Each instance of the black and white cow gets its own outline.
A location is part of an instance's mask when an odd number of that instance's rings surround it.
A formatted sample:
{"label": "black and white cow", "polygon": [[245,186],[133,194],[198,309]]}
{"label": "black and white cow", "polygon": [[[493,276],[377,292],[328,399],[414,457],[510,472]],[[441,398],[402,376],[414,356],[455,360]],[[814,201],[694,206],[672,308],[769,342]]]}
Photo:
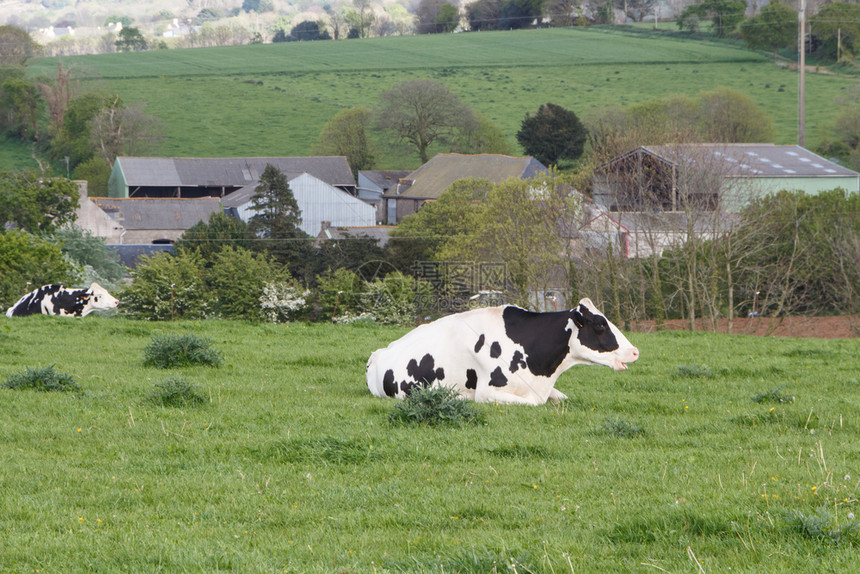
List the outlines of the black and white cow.
{"label": "black and white cow", "polygon": [[564,371],[577,364],[605,365],[619,372],[638,359],[640,351],[585,298],[572,310],[552,313],[534,313],[511,305],[478,309],[448,316],[418,327],[388,346],[372,353],[367,365],[367,385],[375,396],[402,398],[417,386],[444,385],[454,389],[463,397],[480,402],[515,403],[537,405],[568,398],[553,386]]}
{"label": "black and white cow", "polygon": [[24,316],[38,314],[83,317],[95,310],[107,310],[116,308],[120,303],[108,291],[96,283],[92,283],[88,289],[72,289],[66,288],[59,284],[46,285],[36,289],[24,296],[6,311],[6,317]]}

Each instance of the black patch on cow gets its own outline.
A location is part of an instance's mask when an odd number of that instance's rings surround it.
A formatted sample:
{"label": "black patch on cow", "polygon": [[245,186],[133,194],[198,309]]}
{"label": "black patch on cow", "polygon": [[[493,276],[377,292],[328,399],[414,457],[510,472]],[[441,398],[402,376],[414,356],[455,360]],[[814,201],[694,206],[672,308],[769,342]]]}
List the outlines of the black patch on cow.
{"label": "black patch on cow", "polygon": [[414,389],[419,388],[423,388],[429,385],[423,384],[425,383],[404,381],[400,383],[400,390],[407,396],[411,394]]}
{"label": "black patch on cow", "polygon": [[22,297],[14,306],[12,312],[12,316],[26,316],[34,314],[42,314],[41,304],[45,297],[50,297],[63,288],[61,284],[52,284],[43,286]]}
{"label": "black patch on cow", "polygon": [[466,378],[465,387],[468,389],[475,390],[477,387],[477,379],[478,379],[476,370],[472,369],[467,369],[466,374]]}
{"label": "black patch on cow", "polygon": [[483,346],[485,341],[485,338],[484,334],[481,334],[476,343],[474,349],[474,353],[478,353]]}
{"label": "black patch on cow", "polygon": [[490,348],[490,354],[491,358],[497,358],[502,355],[501,354],[501,346],[498,341],[494,342],[493,342]]}
{"label": "black patch on cow", "polygon": [[538,376],[551,376],[558,368],[569,352],[569,338],[571,334],[567,329],[570,313],[566,311],[551,313],[536,313],[512,306],[507,306],[502,315],[506,334],[511,340],[523,347],[526,365],[529,371]]}
{"label": "black patch on cow", "polygon": [[619,348],[619,344],[606,319],[604,316],[592,313],[585,305],[580,305],[578,308],[571,311],[571,317],[578,329],[577,337],[582,345],[597,352],[610,352]]}
{"label": "black patch on cow", "polygon": [[493,387],[503,387],[507,385],[508,378],[502,373],[501,367],[496,367],[496,369],[492,372],[490,376],[489,385]]}
{"label": "black patch on cow", "polygon": [[394,370],[389,369],[385,373],[383,377],[383,390],[386,396],[391,397],[395,396],[398,386],[395,380],[394,374]]}
{"label": "black patch on cow", "polygon": [[513,355],[510,365],[509,369],[511,373],[515,373],[519,368],[526,368],[527,365],[522,354],[519,350],[516,350]]}
{"label": "black patch on cow", "polygon": [[77,290],[62,290],[55,294],[52,301],[53,305],[53,313],[58,316],[63,310],[67,314],[79,317],[81,316],[90,296],[86,289],[79,289]]}
{"label": "black patch on cow", "polygon": [[407,366],[407,373],[413,380],[426,386],[428,386],[438,380],[444,380],[445,376],[444,370],[441,368],[436,369],[434,357],[429,354],[425,354],[419,364],[415,359],[411,359]]}

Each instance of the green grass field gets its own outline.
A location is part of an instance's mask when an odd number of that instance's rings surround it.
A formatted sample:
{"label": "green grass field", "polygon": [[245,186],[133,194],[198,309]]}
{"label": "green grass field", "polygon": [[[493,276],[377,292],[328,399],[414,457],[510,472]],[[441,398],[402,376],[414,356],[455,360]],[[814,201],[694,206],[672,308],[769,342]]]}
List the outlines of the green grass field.
{"label": "green grass field", "polygon": [[[379,326],[261,325],[227,321],[151,323],[100,317],[72,321],[42,316],[5,321],[0,332],[0,383],[25,369],[49,366],[76,377],[81,393],[0,389],[0,571],[5,572],[516,572],[853,572],[860,535],[855,528],[860,467],[859,341],[781,339],[673,332],[630,335],[643,357],[623,374],[597,367],[575,367],[557,385],[572,400],[540,407],[477,405],[486,414],[486,426],[458,428],[392,426],[388,418],[394,403],[370,396],[364,381],[364,364],[370,352],[404,333],[405,329]],[[222,355],[222,366],[160,370],[143,366],[144,350],[155,335],[183,333],[205,336]],[[165,408],[147,399],[156,386],[174,376],[198,386],[203,405]]]}
{"label": "green grass field", "polygon": [[[725,86],[747,93],[772,116],[777,128],[776,143],[795,143],[797,130],[797,78],[795,72],[772,65],[762,53],[750,52],[730,43],[686,39],[676,34],[663,34],[621,29],[586,28],[432,35],[329,42],[290,43],[75,57],[63,60],[83,79],[81,88],[117,91],[128,102],[138,102],[164,122],[166,138],[157,154],[175,156],[308,155],[324,124],[342,108],[374,105],[382,92],[403,80],[417,77],[439,79],[475,109],[494,120],[516,147],[515,135],[525,115],[547,102],[559,104],[586,118],[594,109],[613,104],[625,105],[676,94],[693,94]],[[806,84],[807,145],[813,148],[832,124],[836,99],[854,80],[849,77],[809,73]],[[416,155],[406,150],[381,147],[377,168],[416,168],[420,163]],[[46,59],[32,63],[32,74],[55,74],[56,60]]]}

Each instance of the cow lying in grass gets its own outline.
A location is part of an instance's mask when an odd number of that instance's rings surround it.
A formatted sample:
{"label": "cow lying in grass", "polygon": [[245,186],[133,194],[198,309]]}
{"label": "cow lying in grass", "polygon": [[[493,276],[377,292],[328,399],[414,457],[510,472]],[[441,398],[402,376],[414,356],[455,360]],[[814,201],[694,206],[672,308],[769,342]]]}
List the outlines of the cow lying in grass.
{"label": "cow lying in grass", "polygon": [[367,365],[367,385],[375,396],[402,398],[417,386],[444,385],[457,390],[462,397],[481,402],[516,403],[534,405],[566,399],[565,395],[553,387],[564,371],[577,364],[605,365],[619,372],[638,359],[639,352],[612,323],[605,318],[589,299],[582,299],[574,309],[555,313],[533,313],[511,305],[478,309],[448,316],[418,327],[404,336],[372,354]]}
{"label": "cow lying in grass", "polygon": [[6,317],[24,316],[38,314],[83,317],[95,310],[107,310],[116,308],[120,303],[108,291],[96,283],[92,283],[88,289],[70,289],[58,284],[46,285],[38,288],[24,296],[6,311]]}

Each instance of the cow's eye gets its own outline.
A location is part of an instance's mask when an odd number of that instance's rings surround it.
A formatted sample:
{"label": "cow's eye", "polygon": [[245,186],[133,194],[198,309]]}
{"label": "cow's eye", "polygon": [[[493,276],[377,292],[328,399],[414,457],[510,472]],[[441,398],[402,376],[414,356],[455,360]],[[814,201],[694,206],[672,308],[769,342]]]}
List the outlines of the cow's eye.
{"label": "cow's eye", "polygon": [[97,296],[96,297],[95,295],[94,300],[96,303],[99,299],[99,297]]}

